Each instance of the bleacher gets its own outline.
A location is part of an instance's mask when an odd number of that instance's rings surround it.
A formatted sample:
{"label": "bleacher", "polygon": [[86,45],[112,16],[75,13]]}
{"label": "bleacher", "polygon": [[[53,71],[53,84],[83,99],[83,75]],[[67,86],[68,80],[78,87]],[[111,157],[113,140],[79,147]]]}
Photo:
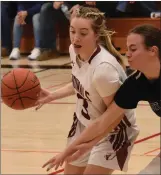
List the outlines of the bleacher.
{"label": "bleacher", "polygon": [[[130,29],[137,25],[144,24],[146,23],[151,24],[159,28],[161,28],[161,19],[159,18],[154,19],[148,18],[110,18],[112,19],[107,19],[107,26],[108,28],[113,30],[116,32],[113,36],[113,43],[118,50],[120,50],[120,52],[124,54],[126,49],[126,37]],[[68,50],[70,42],[68,28],[68,26],[57,26],[57,48],[60,53],[68,53]],[[21,48],[20,46],[21,53],[30,53],[34,46],[34,40],[32,26],[30,25],[26,25],[24,31],[23,36],[21,40]]]}

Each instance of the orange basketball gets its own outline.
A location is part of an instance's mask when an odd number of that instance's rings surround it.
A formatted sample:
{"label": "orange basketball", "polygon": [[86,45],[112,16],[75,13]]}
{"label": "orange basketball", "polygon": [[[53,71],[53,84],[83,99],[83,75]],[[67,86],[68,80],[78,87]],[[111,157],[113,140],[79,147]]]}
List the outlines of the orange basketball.
{"label": "orange basketball", "polygon": [[31,71],[27,69],[19,68],[17,68],[10,71],[4,75],[1,81],[1,94],[3,102],[9,107],[13,109],[20,110],[22,110],[28,108],[33,107],[38,98],[39,94],[41,89],[39,80],[35,74]]}

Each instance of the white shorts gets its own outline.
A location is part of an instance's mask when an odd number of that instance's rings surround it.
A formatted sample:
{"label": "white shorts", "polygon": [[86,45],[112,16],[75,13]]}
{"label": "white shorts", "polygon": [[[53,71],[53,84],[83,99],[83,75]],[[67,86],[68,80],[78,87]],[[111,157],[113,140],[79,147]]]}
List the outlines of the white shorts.
{"label": "white shorts", "polygon": [[[80,167],[84,167],[88,164],[99,166],[105,168],[116,170],[127,171],[128,167],[128,163],[133,146],[136,139],[139,133],[138,127],[134,127],[128,126],[127,119],[125,119],[125,122],[123,119],[120,123],[116,128],[115,131],[109,134],[104,138],[100,141],[99,141],[97,145],[93,147],[91,151],[85,154],[78,159],[70,163],[72,165]],[[80,123],[75,114],[74,115],[74,121],[68,136],[68,140],[67,144],[71,144],[80,134],[85,128],[85,126]]]}

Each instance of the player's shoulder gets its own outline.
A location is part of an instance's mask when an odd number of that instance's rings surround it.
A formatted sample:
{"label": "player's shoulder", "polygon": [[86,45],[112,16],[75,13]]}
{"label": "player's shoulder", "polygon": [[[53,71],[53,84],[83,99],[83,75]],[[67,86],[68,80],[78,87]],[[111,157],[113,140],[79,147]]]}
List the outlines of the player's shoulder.
{"label": "player's shoulder", "polygon": [[97,55],[107,60],[111,59],[115,59],[115,57],[106,49],[101,45],[100,46],[100,50],[101,48],[100,53],[101,54]]}
{"label": "player's shoulder", "polygon": [[105,63],[105,62],[110,64],[115,65],[117,61],[116,62],[116,58],[103,47],[104,46],[99,45],[100,49],[100,51],[95,57],[92,61],[92,62],[90,63],[95,65]]}
{"label": "player's shoulder", "polygon": [[112,74],[116,74],[114,73],[117,72],[117,69],[111,64],[107,62],[103,62],[99,64],[95,67],[94,71],[94,75],[100,76],[104,75],[109,76]]}

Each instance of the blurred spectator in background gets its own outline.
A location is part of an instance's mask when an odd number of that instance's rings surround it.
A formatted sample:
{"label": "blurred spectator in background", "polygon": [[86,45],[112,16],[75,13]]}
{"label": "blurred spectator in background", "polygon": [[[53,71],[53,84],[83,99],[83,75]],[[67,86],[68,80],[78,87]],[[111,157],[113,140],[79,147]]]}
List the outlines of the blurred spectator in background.
{"label": "blurred spectator in background", "polygon": [[5,1],[1,2],[1,55],[3,58],[7,56],[9,56],[10,53],[12,49],[12,34],[11,36],[12,24],[13,20],[16,15],[17,9],[16,2],[3,2]]}
{"label": "blurred spectator in background", "polygon": [[97,7],[100,11],[104,12],[106,17],[115,17],[116,15],[116,9],[118,2],[119,1],[97,1],[96,4],[96,9]]}
{"label": "blurred spectator in background", "polygon": [[52,2],[44,3],[41,9],[40,17],[41,29],[40,27],[41,34],[41,51],[42,49],[41,55],[36,59],[40,61],[58,57],[59,55],[59,54],[56,48],[56,34],[57,36],[56,30],[56,26],[57,24],[63,28],[63,26],[65,26],[69,25],[69,19],[70,13],[74,11],[75,9],[79,7],[79,4],[83,4],[85,2],[73,1],[56,1]]}
{"label": "blurred spectator in background", "polygon": [[115,17],[117,4],[118,4],[118,1],[85,1],[85,5],[88,6],[86,5],[93,7],[91,6],[98,8],[100,11],[104,12],[106,17]]}
{"label": "blurred spectator in background", "polygon": [[27,57],[31,60],[35,60],[40,54],[40,20],[39,22],[40,15],[39,13],[43,2],[36,1],[38,2],[31,1],[33,2],[29,2],[25,1],[27,2],[17,2],[17,14],[14,21],[13,32],[13,49],[9,57],[11,59],[16,60],[20,58],[20,52],[19,47],[20,49],[20,43],[23,31],[23,26],[28,23],[32,23],[33,25],[34,34],[35,42],[35,47],[32,51],[30,55]]}
{"label": "blurred spectator in background", "polygon": [[119,1],[117,7],[116,6],[117,12],[117,17],[150,17],[150,14],[153,12],[157,11],[157,6],[156,1]]}
{"label": "blurred spectator in background", "polygon": [[150,14],[153,12],[157,12],[157,5],[156,1],[86,1],[86,4],[95,6],[97,8],[101,11],[104,12],[106,17],[150,17]]}

